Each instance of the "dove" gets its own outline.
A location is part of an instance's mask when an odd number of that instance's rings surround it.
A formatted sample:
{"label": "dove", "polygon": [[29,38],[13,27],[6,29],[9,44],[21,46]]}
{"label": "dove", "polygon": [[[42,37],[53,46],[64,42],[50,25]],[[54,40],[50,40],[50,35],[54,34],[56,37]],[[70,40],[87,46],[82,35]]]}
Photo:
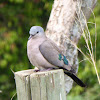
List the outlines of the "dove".
{"label": "dove", "polygon": [[30,29],[29,34],[30,34],[27,44],[27,53],[29,60],[32,65],[37,67],[40,71],[42,70],[46,70],[50,69],[48,70],[57,69],[63,69],[65,74],[72,78],[78,85],[82,87],[86,87],[86,86],[74,73],[71,66],[70,66],[68,61],[66,57],[63,53],[59,46],[46,36],[43,28],[39,26],[32,26]]}

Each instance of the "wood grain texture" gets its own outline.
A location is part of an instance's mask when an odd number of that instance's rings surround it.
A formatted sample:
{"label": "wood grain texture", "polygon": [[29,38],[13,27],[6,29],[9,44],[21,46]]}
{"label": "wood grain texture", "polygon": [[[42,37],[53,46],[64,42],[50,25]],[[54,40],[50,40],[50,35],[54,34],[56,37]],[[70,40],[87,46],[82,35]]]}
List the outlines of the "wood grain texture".
{"label": "wood grain texture", "polygon": [[15,73],[16,86],[17,92],[17,96],[18,100],[66,100],[65,86],[64,81],[64,74],[62,69],[58,69],[60,70],[56,70],[41,72],[35,72],[34,74],[33,70],[20,71]]}
{"label": "wood grain texture", "polygon": [[17,100],[31,100],[31,96],[30,85],[30,74],[34,73],[33,72],[33,68],[32,70],[27,70],[16,72],[15,73],[15,78],[17,93]]}

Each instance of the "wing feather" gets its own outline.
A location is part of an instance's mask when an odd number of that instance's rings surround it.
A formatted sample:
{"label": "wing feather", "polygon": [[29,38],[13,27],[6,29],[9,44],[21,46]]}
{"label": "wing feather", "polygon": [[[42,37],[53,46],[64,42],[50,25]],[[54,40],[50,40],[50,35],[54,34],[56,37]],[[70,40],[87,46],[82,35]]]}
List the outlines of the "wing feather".
{"label": "wing feather", "polygon": [[39,47],[39,49],[44,58],[50,63],[55,66],[63,67],[64,64],[62,60],[60,62],[59,58],[59,54],[61,54],[62,53],[60,49],[56,46],[57,45],[49,40],[45,40]]}

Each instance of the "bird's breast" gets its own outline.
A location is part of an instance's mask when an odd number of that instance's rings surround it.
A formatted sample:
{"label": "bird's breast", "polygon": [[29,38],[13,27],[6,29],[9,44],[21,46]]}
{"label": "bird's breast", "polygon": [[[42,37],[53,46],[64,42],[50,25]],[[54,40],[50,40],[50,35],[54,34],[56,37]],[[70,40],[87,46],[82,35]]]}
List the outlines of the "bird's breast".
{"label": "bird's breast", "polygon": [[32,39],[28,41],[27,46],[27,54],[30,61],[32,65],[38,67],[39,69],[43,69],[47,67],[55,67],[52,65],[44,58],[39,49],[39,46],[45,41],[42,39],[39,40],[41,41],[37,40],[32,40]]}

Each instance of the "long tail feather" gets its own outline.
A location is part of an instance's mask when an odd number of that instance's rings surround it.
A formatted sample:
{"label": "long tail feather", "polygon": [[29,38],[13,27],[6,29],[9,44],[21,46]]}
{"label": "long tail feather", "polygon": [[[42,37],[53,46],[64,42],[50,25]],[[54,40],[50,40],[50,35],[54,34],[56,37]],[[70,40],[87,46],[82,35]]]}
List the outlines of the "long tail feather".
{"label": "long tail feather", "polygon": [[76,83],[82,87],[86,87],[86,85],[74,74],[66,70],[64,70],[65,75],[66,74],[73,79]]}

